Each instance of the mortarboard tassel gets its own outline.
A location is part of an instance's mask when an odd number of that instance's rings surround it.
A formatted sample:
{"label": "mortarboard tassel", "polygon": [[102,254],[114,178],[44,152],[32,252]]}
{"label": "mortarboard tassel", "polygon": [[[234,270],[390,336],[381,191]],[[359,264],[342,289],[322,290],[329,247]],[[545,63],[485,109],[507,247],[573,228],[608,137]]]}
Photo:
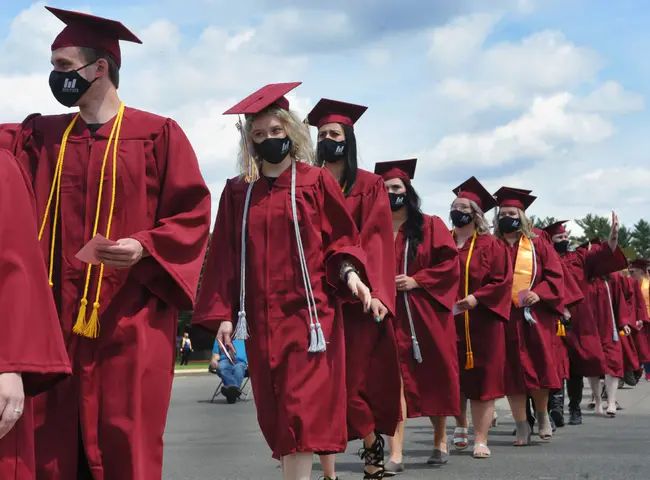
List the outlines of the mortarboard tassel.
{"label": "mortarboard tassel", "polygon": [[234,332],[233,339],[238,340],[246,340],[249,338],[249,334],[247,322],[246,312],[241,310],[238,314],[238,318],[237,325]]}
{"label": "mortarboard tassel", "polygon": [[556,336],[561,337],[565,337],[566,335],[566,330],[564,325],[561,320],[558,320],[557,323],[557,329]]}
{"label": "mortarboard tassel", "polygon": [[422,363],[423,360],[421,352],[419,345],[419,343],[415,337],[412,337],[413,355],[417,363]]}

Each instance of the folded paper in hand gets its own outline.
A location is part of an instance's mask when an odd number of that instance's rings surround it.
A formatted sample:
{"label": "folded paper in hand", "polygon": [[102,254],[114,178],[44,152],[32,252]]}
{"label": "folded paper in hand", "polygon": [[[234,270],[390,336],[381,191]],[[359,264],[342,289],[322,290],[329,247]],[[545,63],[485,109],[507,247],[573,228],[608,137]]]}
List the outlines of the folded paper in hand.
{"label": "folded paper in hand", "polygon": [[75,257],[82,262],[97,265],[101,263],[97,255],[96,249],[98,246],[113,245],[117,245],[117,242],[110,240],[99,234],[98,234],[90,240],[76,255]]}

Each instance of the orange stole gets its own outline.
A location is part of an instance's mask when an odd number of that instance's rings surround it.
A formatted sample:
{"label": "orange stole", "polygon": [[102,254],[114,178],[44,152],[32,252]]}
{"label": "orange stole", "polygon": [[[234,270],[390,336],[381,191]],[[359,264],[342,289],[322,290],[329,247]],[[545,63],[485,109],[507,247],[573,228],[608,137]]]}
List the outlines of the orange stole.
{"label": "orange stole", "polygon": [[512,292],[512,298],[513,304],[517,307],[519,307],[519,302],[518,295],[520,291],[530,289],[533,276],[533,248],[531,242],[532,241],[523,235],[520,239],[515,263]]}
{"label": "orange stole", "polygon": [[641,288],[645,302],[648,314],[650,317],[650,279],[647,277],[643,277],[643,279],[641,283]]}

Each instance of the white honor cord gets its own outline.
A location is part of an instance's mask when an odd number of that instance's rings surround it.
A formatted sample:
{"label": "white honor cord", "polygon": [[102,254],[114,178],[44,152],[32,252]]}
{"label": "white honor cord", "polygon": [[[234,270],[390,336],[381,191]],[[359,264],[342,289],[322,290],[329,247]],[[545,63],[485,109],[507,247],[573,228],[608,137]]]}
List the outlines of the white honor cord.
{"label": "white honor cord", "polygon": [[237,324],[236,328],[234,332],[233,339],[241,340],[245,340],[249,338],[249,334],[245,309],[246,286],[246,280],[245,276],[246,270],[246,255],[247,221],[248,213],[252,192],[255,182],[251,182],[248,187],[246,194],[242,222],[241,245],[240,272],[240,300]]}
{"label": "white honor cord", "polygon": [[318,318],[318,313],[315,298],[313,292],[299,227],[296,202],[296,161],[292,159],[291,196],[291,204],[295,233],[299,256],[301,270],[302,274],[307,298],[310,326],[310,342],[308,351],[313,353],[326,351],[326,344],[321,325]]}
{"label": "white honor cord", "polygon": [[[533,258],[533,273],[529,290],[532,290],[536,279],[537,271],[537,263],[536,252],[534,244],[532,239],[529,239],[530,244]],[[538,323],[532,315],[531,307],[529,306],[524,308],[524,316],[530,325]]]}
{"label": "white honor cord", "polygon": [[619,337],[618,330],[616,324],[615,315],[614,311],[612,298],[610,289],[608,281],[605,279],[603,280],[606,287],[609,303],[613,327],[613,341],[618,343]]}
{"label": "white honor cord", "polygon": [[[414,359],[419,363],[422,363],[422,357],[420,348],[417,339],[416,335],[408,298],[408,292],[404,290],[403,294],[407,315],[409,322],[410,329],[412,342]],[[410,243],[409,238],[406,238],[405,246],[404,261],[404,274],[406,277],[408,270],[408,259],[409,249]]]}

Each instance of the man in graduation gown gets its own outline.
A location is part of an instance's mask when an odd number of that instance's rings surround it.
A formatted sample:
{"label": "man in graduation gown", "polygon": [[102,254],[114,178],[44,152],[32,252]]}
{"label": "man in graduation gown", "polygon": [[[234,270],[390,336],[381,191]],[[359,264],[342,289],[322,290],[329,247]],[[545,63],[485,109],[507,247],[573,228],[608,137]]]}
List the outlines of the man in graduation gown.
{"label": "man in graduation gown", "polygon": [[0,277],[2,281],[0,285],[0,328],[3,332],[0,353],[0,479],[35,480],[32,396],[51,387],[71,373],[54,302],[49,292],[46,269],[39,252],[33,197],[27,177],[13,156],[7,150],[0,150]]}
{"label": "man in graduation gown", "polygon": [[[123,106],[117,94],[121,60],[119,40],[141,42],[119,22],[79,13],[46,7],[67,25],[53,42],[50,87],[55,97],[62,105],[79,107],[79,112],[55,116],[30,115],[17,131],[13,146],[17,157],[29,171],[34,186],[42,250],[48,262],[50,279],[75,376],[36,400],[36,458],[38,479],[71,479],[120,480],[161,478],[164,430],[173,377],[178,310],[192,310],[210,224],[210,198],[195,155],[181,128],[173,120]],[[91,239],[99,241],[79,252]]]}
{"label": "man in graduation gown", "polygon": [[648,343],[648,333],[650,330],[650,279],[647,272],[650,262],[642,257],[631,262],[629,266],[630,280],[634,281],[632,289],[633,295],[631,296],[630,307],[634,309],[636,320],[635,328],[633,330],[633,335],[634,341],[638,355],[641,364],[647,364],[650,360],[650,343]]}

